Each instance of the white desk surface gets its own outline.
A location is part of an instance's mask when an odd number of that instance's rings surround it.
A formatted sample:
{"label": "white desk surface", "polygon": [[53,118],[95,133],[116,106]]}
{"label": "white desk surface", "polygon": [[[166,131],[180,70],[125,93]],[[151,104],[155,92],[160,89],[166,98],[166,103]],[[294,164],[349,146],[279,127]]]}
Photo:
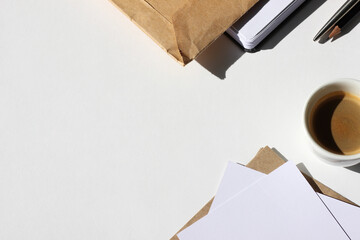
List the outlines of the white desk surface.
{"label": "white desk surface", "polygon": [[303,112],[306,100],[317,87],[338,78],[347,77],[360,79],[359,51],[360,32],[359,17],[353,25],[351,31],[335,41],[322,44],[311,41],[315,34],[335,11],[340,7],[343,1],[310,1],[298,11],[265,42],[260,52],[253,54],[245,53],[224,35],[198,59],[184,68],[173,60],[108,1],[88,0],[38,1],[21,1],[3,0],[0,9],[0,214],[0,239],[89,239],[168,239],[214,195],[228,160],[247,163],[261,147],[268,145],[275,148],[287,158],[297,163],[303,163],[311,175],[360,205],[360,166],[345,168],[329,166],[314,155],[306,141],[303,123]]}

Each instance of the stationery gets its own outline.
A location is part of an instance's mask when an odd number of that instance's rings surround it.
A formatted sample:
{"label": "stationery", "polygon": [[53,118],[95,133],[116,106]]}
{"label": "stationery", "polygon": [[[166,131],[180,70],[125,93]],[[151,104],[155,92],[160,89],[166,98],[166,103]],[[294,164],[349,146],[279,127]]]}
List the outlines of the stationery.
{"label": "stationery", "polygon": [[315,41],[321,37],[326,33],[332,29],[339,21],[341,19],[348,14],[350,10],[356,6],[360,1],[360,0],[349,0],[345,2],[341,7],[330,19],[320,30],[315,36],[313,40]]}
{"label": "stationery", "polygon": [[239,43],[247,50],[252,50],[267,36],[295,10],[305,1],[303,0],[261,0],[251,9],[230,28],[226,32],[232,37]]}
{"label": "stationery", "polygon": [[[253,170],[237,163],[229,162],[227,166],[226,170],[222,179],[210,210],[210,212],[215,210],[238,193],[255,182],[267,175]],[[360,219],[360,208],[338,200],[327,196],[320,193],[317,193],[320,198],[325,205],[346,233],[351,239],[360,239],[360,230],[358,226],[358,222]]]}
{"label": "stationery", "polygon": [[230,199],[225,203],[183,231],[178,234],[179,240],[190,240],[207,239],[211,240],[264,239],[325,239],[334,240],[349,239],[347,235],[316,194],[293,163],[287,162],[273,172],[254,183]]}
{"label": "stationery", "polygon": [[[256,155],[246,166],[247,167],[265,174],[269,174],[270,173],[279,167],[285,162],[282,156],[275,151],[266,146],[266,147],[260,149]],[[323,184],[316,180],[306,175],[303,175],[307,181],[311,186],[317,193],[322,193],[327,196],[337,199],[350,204],[356,205],[350,201]],[[214,199],[212,198],[175,234],[170,240],[179,240],[177,234],[190,226],[209,214],[210,208]],[[257,228],[261,228],[258,225]]]}
{"label": "stationery", "polygon": [[350,238],[354,240],[356,239],[360,239],[360,230],[359,226],[360,214],[360,208],[344,202],[338,200],[319,193],[319,196],[339,223]]}
{"label": "stationery", "polygon": [[210,208],[210,212],[217,208],[239,192],[260,179],[266,176],[266,174],[257,171],[246,167],[237,163],[229,162],[226,169],[215,196],[212,204]]}
{"label": "stationery", "polygon": [[360,9],[360,1],[358,1],[354,7],[342,18],[341,18],[332,31],[329,35],[329,38],[332,38],[339,34],[344,26],[357,14],[359,13]]}

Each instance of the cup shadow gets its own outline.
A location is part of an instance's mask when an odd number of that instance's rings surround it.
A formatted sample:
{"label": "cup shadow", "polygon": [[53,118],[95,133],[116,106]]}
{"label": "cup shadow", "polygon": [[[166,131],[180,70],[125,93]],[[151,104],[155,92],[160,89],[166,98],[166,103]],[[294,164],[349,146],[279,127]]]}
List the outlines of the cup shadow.
{"label": "cup shadow", "polygon": [[347,167],[345,168],[347,169],[357,173],[360,173],[360,163],[353,166]]}

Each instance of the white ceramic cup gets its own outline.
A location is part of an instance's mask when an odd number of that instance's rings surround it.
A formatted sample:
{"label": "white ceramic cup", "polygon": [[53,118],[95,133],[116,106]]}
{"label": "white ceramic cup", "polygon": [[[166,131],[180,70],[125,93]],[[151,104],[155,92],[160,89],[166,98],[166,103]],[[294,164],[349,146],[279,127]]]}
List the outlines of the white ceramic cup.
{"label": "white ceramic cup", "polygon": [[316,153],[327,163],[333,165],[345,167],[354,165],[360,163],[360,154],[348,155],[335,154],[325,149],[316,142],[310,132],[309,120],[311,111],[315,105],[321,98],[330,93],[338,91],[342,91],[350,93],[357,96],[360,96],[360,81],[352,79],[339,79],[331,83],[325,85],[316,90],[309,99],[306,105],[305,112],[305,125],[306,133],[308,137],[310,144]]}

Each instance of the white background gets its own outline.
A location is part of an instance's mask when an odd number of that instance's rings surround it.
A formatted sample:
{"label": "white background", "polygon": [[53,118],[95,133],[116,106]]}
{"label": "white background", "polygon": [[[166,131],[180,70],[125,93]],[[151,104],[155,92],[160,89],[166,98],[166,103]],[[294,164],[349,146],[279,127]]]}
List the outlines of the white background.
{"label": "white background", "polygon": [[307,142],[303,125],[303,111],[307,99],[316,88],[337,78],[347,77],[360,79],[360,35],[359,18],[352,24],[352,30],[335,41],[322,44],[311,41],[315,34],[337,9],[342,5],[343,1],[309,1],[265,41],[260,52],[253,54],[245,53],[226,36],[220,37],[199,59],[184,67],[180,66],[107,0],[65,0],[61,1],[37,0],[1,0],[0,12],[0,239],[168,239],[214,195],[226,164],[230,160],[246,164],[262,146],[274,147],[290,160],[304,164],[311,175],[360,205],[360,167],[344,168],[329,166],[313,154]]}

